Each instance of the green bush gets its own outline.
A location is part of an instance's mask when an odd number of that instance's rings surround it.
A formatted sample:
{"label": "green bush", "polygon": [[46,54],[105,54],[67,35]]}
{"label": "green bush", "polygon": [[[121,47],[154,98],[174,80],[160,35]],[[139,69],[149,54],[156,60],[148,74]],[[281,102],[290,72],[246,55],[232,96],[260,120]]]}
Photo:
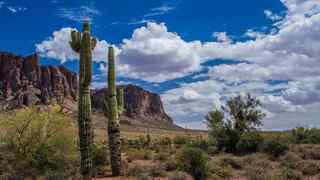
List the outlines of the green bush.
{"label": "green bush", "polygon": [[194,178],[196,180],[205,180],[207,177],[208,165],[207,167],[208,161],[208,157],[206,153],[202,150],[198,148],[188,147],[186,147],[182,149],[182,151],[178,154],[177,158],[179,166],[180,169],[191,174]]}
{"label": "green bush", "polygon": [[292,138],[294,142],[294,143],[301,144],[319,144],[320,142],[320,130],[318,129],[309,129],[301,127],[299,127],[297,128],[292,130],[291,133]]}
{"label": "green bush", "polygon": [[203,138],[198,138],[194,140],[192,140],[189,144],[189,146],[199,148],[205,151],[208,151],[208,149],[210,145],[208,140]]}
{"label": "green bush", "polygon": [[287,143],[281,141],[276,138],[272,138],[274,139],[265,140],[262,145],[262,151],[270,155],[271,155],[276,158],[282,155],[286,154],[289,148],[287,144]]}
{"label": "green bush", "polygon": [[188,143],[189,143],[189,139],[185,137],[181,136],[175,136],[173,139],[173,144],[178,145],[184,145]]}
{"label": "green bush", "polygon": [[[6,173],[18,174],[24,177],[34,177],[43,176],[49,173],[58,174],[65,177],[73,175],[77,169],[79,156],[77,148],[76,135],[76,130],[72,124],[72,119],[59,112],[60,108],[55,106],[42,109],[36,107],[32,108],[27,108],[8,113],[2,113],[0,116],[0,158],[0,165],[4,165],[1,167],[6,170]],[[5,172],[0,171],[0,175]]]}
{"label": "green bush", "polygon": [[104,172],[106,166],[110,164],[110,161],[108,152],[108,147],[106,142],[103,142],[99,143],[94,143],[93,150],[93,158],[92,156],[94,171],[95,171],[94,174],[99,174]]}
{"label": "green bush", "polygon": [[232,153],[236,152],[237,148],[236,147],[238,142],[240,138],[240,132],[235,129],[230,128],[226,127],[228,128],[222,129],[216,137],[216,145],[219,150],[222,151],[230,153]]}
{"label": "green bush", "polygon": [[263,141],[263,139],[261,135],[257,132],[246,132],[241,135],[240,139],[237,144],[236,147],[238,153],[243,154],[253,153],[258,151],[262,141]]}

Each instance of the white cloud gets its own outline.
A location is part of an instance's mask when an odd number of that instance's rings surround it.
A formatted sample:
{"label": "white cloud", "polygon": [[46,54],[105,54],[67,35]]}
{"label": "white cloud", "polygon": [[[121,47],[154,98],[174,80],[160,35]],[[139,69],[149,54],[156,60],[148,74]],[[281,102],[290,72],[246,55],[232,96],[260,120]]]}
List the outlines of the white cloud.
{"label": "white cloud", "polygon": [[[40,56],[48,58],[57,59],[61,61],[61,63],[63,63],[69,60],[74,60],[79,59],[79,55],[72,50],[69,44],[71,40],[71,36],[70,35],[72,30],[76,30],[77,29],[67,27],[69,28],[63,28],[59,30],[54,32],[52,36],[46,40],[42,41],[41,43],[36,45],[36,50],[40,55]],[[94,61],[99,62],[106,62],[107,56],[108,46],[109,48],[110,44],[104,40],[98,40],[95,48],[93,53],[93,57]],[[117,53],[120,51],[116,48]]]}
{"label": "white cloud", "polygon": [[282,19],[282,17],[278,15],[273,13],[273,12],[269,10],[265,10],[264,13],[268,19],[272,20],[273,21],[278,21]]}
{"label": "white cloud", "polygon": [[5,4],[4,1],[0,1],[0,7],[1,9],[4,4]]}
{"label": "white cloud", "polygon": [[7,8],[11,13],[15,13],[22,12],[26,11],[28,9],[25,7],[18,7],[8,6]]}
{"label": "white cloud", "polygon": [[60,17],[68,19],[74,21],[81,22],[84,20],[88,20],[93,21],[94,17],[95,17],[102,14],[97,8],[92,5],[88,6],[82,5],[83,6],[72,8],[62,8],[58,10],[57,15]]}
{"label": "white cloud", "polygon": [[166,14],[175,9],[175,7],[167,5],[168,4],[164,4],[158,7],[152,8],[149,13],[145,14],[144,17],[150,17],[162,15]]}
{"label": "white cloud", "polygon": [[192,44],[185,41],[175,33],[169,32],[164,23],[159,24],[153,23],[147,23],[147,26],[136,29],[130,39],[125,39],[121,47],[121,52],[119,55],[120,63],[125,67],[121,73],[129,77],[142,79],[147,81],[160,82],[173,79],[184,76],[193,72],[200,70],[200,58],[193,50]]}
{"label": "white cloud", "polygon": [[232,43],[232,39],[228,36],[226,32],[215,32],[211,35],[219,42],[228,44]]}
{"label": "white cloud", "polygon": [[128,24],[128,25],[132,25],[145,24],[149,22],[150,22],[154,21],[150,19],[146,19],[136,20],[135,19],[131,20]]}

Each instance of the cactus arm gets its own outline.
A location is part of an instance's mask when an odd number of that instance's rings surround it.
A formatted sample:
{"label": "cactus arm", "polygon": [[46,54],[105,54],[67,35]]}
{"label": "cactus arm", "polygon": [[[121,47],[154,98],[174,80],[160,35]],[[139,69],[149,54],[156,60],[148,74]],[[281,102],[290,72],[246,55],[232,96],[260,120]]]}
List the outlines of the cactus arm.
{"label": "cactus arm", "polygon": [[123,88],[119,88],[117,94],[118,110],[118,114],[121,115],[123,113],[124,109],[124,92]]}
{"label": "cactus arm", "polygon": [[80,51],[80,47],[81,33],[73,30],[72,32],[71,30],[71,41],[69,43],[71,47],[75,52],[79,53]]}

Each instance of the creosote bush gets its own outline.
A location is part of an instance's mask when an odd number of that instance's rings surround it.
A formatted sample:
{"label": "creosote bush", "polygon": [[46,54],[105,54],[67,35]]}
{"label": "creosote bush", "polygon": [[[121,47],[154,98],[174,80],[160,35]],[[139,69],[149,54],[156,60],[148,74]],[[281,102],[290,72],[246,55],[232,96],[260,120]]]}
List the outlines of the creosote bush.
{"label": "creosote bush", "polygon": [[268,154],[273,156],[273,157],[277,158],[282,155],[286,154],[286,153],[288,150],[289,149],[288,144],[276,138],[272,138],[274,139],[269,139],[264,141],[262,146],[261,147],[262,151]]}
{"label": "creosote bush", "polygon": [[59,112],[59,107],[54,106],[43,109],[36,107],[22,109],[7,113],[1,113],[0,118],[0,175],[5,173],[23,177],[24,178],[31,177],[35,178],[39,176],[45,176],[49,174],[55,174],[65,178],[75,175],[77,170],[79,155],[77,150],[76,131],[71,124],[72,120],[63,114]]}
{"label": "creosote bush", "polygon": [[193,176],[195,180],[204,180],[207,178],[208,168],[208,157],[206,153],[202,150],[198,148],[188,147],[184,147],[181,151],[177,158],[178,160],[179,168],[184,171],[189,173]]}

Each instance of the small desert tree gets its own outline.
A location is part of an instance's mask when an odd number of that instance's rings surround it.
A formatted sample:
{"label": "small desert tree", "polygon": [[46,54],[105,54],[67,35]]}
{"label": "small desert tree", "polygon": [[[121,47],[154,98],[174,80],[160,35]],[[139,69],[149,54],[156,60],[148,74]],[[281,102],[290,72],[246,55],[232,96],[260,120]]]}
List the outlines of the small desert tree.
{"label": "small desert tree", "polygon": [[[217,146],[219,150],[231,151],[235,151],[237,144],[239,141],[242,134],[246,132],[250,132],[255,131],[258,126],[262,125],[262,120],[265,116],[261,109],[261,102],[257,99],[253,97],[249,94],[245,96],[238,95],[227,100],[226,106],[222,106],[221,110],[214,109],[213,111],[210,111],[206,117],[207,123],[209,130],[209,136]],[[228,118],[225,118],[225,114],[226,114]]]}

